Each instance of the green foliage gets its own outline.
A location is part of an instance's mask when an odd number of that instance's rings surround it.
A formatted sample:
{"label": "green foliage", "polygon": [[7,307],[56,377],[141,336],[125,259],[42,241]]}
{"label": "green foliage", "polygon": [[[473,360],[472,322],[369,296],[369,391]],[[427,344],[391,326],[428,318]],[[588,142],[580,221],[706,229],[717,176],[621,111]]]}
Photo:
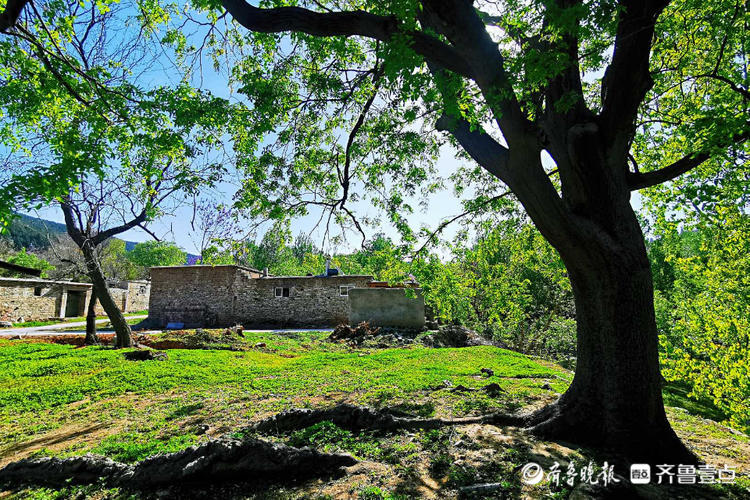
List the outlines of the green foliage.
{"label": "green foliage", "polygon": [[722,224],[699,223],[690,231],[684,229],[680,234],[674,225],[665,225],[660,243],[666,250],[666,264],[656,264],[657,269],[670,266],[673,279],[660,284],[667,286],[656,295],[656,307],[663,357],[663,372],[666,379],[687,384],[691,390],[689,395],[697,399],[707,398],[725,413],[730,424],[747,431],[750,420],[750,367],[747,362],[750,357],[750,255],[750,219],[735,208],[717,210]]}
{"label": "green foliage", "polygon": [[136,244],[132,250],[126,254],[128,260],[136,265],[146,269],[157,266],[172,266],[183,265],[186,263],[187,253],[173,243],[161,241],[149,241]]}
{"label": "green foliage", "polygon": [[[27,252],[25,248],[23,248],[14,255],[5,258],[6,262],[33,269],[42,270],[41,277],[46,279],[48,276],[48,271],[54,269],[54,266],[52,265],[46,260],[33,253]],[[26,274],[7,270],[0,270],[0,276],[19,277],[29,277]]]}
{"label": "green foliage", "polygon": [[148,270],[142,267],[130,259],[130,254],[126,249],[126,242],[116,238],[112,238],[104,244],[101,254],[100,260],[103,272],[109,279],[122,280],[132,280],[146,278],[148,277]]}

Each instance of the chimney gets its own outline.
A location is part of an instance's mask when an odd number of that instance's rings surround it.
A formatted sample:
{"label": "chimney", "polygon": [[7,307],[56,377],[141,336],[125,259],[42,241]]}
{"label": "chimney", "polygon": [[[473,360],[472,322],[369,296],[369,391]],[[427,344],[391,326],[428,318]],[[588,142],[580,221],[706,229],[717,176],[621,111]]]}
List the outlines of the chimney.
{"label": "chimney", "polygon": [[265,267],[262,272],[262,276],[264,277],[268,277],[269,273],[269,271],[268,267]]}
{"label": "chimney", "polygon": [[326,270],[325,275],[328,276],[329,276],[330,266],[330,258],[327,258],[326,261]]}

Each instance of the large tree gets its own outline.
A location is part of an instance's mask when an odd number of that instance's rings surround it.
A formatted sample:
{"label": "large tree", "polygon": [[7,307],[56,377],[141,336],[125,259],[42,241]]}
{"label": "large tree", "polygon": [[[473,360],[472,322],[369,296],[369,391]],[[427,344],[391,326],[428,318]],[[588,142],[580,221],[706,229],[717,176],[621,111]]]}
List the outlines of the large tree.
{"label": "large tree", "polygon": [[[539,1],[471,2],[466,0],[312,1],[263,1],[260,8],[241,0],[195,0],[193,5],[207,12],[198,24],[210,27],[199,49],[212,48],[217,69],[230,60],[232,85],[250,101],[231,138],[245,179],[237,203],[253,215],[280,218],[304,214],[309,206],[320,207],[331,219],[360,231],[363,225],[354,212],[358,202],[367,198],[385,211],[408,240],[415,238],[406,225],[407,199],[420,185],[429,192],[440,187],[432,164],[442,132],[481,168],[461,170],[452,180],[460,191],[473,181],[476,195],[468,211],[497,206],[509,189],[565,263],[576,302],[578,363],[572,384],[556,403],[521,420],[534,434],[613,448],[636,460],[676,463],[695,460],[671,430],[663,408],[651,275],[641,229],[631,204],[632,192],[672,180],[709,162],[732,162],[750,134],[748,120],[747,41],[743,36],[749,18],[742,1]],[[222,8],[247,31],[245,39],[227,24]],[[13,21],[23,0],[11,2],[5,17]],[[184,49],[187,40],[172,33],[171,40]],[[555,166],[545,168],[544,156]],[[746,161],[733,166],[746,169]]]}
{"label": "large tree", "polygon": [[[302,198],[308,187],[298,178],[305,173],[325,185],[324,171],[300,159],[316,137],[350,124],[348,140],[333,143],[333,153],[314,155],[318,164],[335,165],[332,188],[306,200],[342,211],[352,194],[354,178],[379,192],[382,204],[394,203],[392,194],[384,197],[376,176],[390,173],[391,163],[366,159],[382,150],[399,152],[402,171],[418,177],[408,158],[409,150],[395,142],[406,133],[403,123],[431,123],[450,136],[483,169],[509,189],[565,263],[575,297],[578,358],[574,381],[556,403],[523,419],[534,434],[617,449],[631,459],[672,463],[694,460],[669,426],[663,405],[651,275],[643,235],[631,203],[632,192],[668,181],[709,161],[725,161],[745,145],[750,129],[748,121],[747,41],[742,36],[749,14],[740,1],[621,1],[471,2],[466,0],[362,2],[299,2],[303,7],[282,6],[287,2],[264,2],[261,9],[241,0],[222,0],[222,6],[251,34],[252,46],[277,64],[263,66],[262,58],[244,58],[236,68],[264,126],[298,149],[289,162],[267,150],[247,168],[253,173],[249,194],[260,199],[264,180],[285,186],[278,199],[291,200],[290,191]],[[304,112],[304,106],[327,93],[334,104],[354,95],[357,105],[327,116],[350,117],[336,122]],[[263,67],[280,79],[260,82]],[[541,156],[548,154],[556,167],[546,169]],[[320,123],[316,133],[304,120]],[[284,171],[287,184],[277,182]],[[260,106],[275,101],[277,108]],[[288,38],[269,35],[288,32]]]}

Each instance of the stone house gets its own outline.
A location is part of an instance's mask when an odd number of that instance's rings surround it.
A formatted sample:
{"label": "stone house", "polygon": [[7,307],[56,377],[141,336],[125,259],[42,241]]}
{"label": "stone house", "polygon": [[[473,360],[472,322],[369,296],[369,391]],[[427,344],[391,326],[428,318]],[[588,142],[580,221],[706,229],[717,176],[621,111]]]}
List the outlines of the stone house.
{"label": "stone house", "polygon": [[[307,327],[330,326],[349,322],[352,313],[348,292],[368,288],[374,279],[368,275],[275,276],[250,268],[234,265],[195,265],[191,266],[151,267],[151,291],[149,303],[149,322],[155,327],[164,327],[169,323],[179,323],[187,327],[242,325],[249,327]],[[400,294],[379,295],[380,310],[371,309],[363,316],[377,323],[379,318],[378,311],[387,312],[398,302],[397,311],[409,311],[409,316],[418,328],[424,324],[424,302],[420,295],[417,301],[406,297],[402,290]],[[406,305],[399,303],[407,299]]]}
{"label": "stone house", "polygon": [[[59,318],[85,316],[91,295],[91,284],[66,281],[59,281],[36,278],[12,278],[0,277],[0,320],[14,322],[47,320]],[[109,290],[116,302],[125,313],[145,310],[148,306],[150,283],[145,281],[111,283]],[[105,315],[100,303],[97,303],[96,311],[98,315]]]}

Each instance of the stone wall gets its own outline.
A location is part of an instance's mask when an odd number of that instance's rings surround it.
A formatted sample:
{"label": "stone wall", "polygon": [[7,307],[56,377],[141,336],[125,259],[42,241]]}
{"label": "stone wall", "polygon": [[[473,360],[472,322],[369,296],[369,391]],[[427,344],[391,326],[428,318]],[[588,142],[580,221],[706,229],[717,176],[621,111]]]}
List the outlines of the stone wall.
{"label": "stone wall", "polygon": [[404,288],[358,288],[349,291],[349,323],[353,326],[365,320],[374,326],[412,328],[421,329],[425,324],[425,308],[424,299],[419,289],[415,289],[416,297],[409,297]]}
{"label": "stone wall", "polygon": [[[290,277],[267,277],[253,280],[243,276],[238,278],[233,298],[234,306],[234,315],[236,322],[246,325],[262,327],[267,326],[301,327],[306,326],[334,326],[341,323],[346,323],[348,319],[348,292],[350,287],[363,287],[372,280],[372,276]],[[277,296],[276,288],[281,289],[281,296]],[[288,296],[284,296],[284,288],[288,289]]]}
{"label": "stone wall", "polygon": [[248,327],[272,327],[333,326],[348,320],[348,287],[363,287],[372,280],[371,276],[291,277],[263,277],[259,271],[237,266],[180,266],[176,267],[158,267],[151,270],[151,289],[149,305],[149,320],[154,327],[164,327],[168,322],[182,323],[187,327],[212,326],[225,326],[238,323]]}
{"label": "stone wall", "polygon": [[187,326],[209,326],[228,325],[233,322],[232,308],[233,288],[237,274],[247,273],[249,275],[260,276],[260,272],[231,265],[218,266],[194,265],[194,266],[160,267],[151,268],[151,285],[149,301],[149,322],[155,326],[162,327],[171,322],[183,323]]}
{"label": "stone wall", "polygon": [[147,281],[131,281],[127,283],[128,297],[128,301],[126,309],[126,312],[134,312],[147,310],[149,306],[150,292],[151,284]]}
{"label": "stone wall", "polygon": [[80,304],[85,304],[90,285],[84,283],[62,282],[28,278],[0,278],[0,320],[13,322],[36,321],[64,317],[66,308],[68,291],[84,294]]}
{"label": "stone wall", "polygon": [[[20,322],[25,321],[37,321],[70,316],[85,316],[91,295],[91,284],[28,278],[0,278],[0,321]],[[124,312],[140,311],[148,308],[150,285],[147,281],[121,282],[108,288],[119,308]],[[69,307],[69,298],[73,292],[79,295],[77,306]],[[107,315],[98,301],[95,310],[98,315]]]}

